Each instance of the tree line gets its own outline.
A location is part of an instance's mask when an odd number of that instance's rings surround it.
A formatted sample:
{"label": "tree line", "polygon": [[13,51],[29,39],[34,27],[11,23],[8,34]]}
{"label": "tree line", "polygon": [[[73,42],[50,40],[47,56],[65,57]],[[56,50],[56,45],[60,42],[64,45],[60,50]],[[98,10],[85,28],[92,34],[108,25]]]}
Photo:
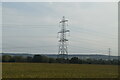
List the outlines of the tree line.
{"label": "tree line", "polygon": [[42,55],[34,55],[33,57],[27,56],[29,57],[18,56],[4,55],[2,57],[2,62],[22,62],[37,63],[66,63],[70,64],[68,63],[77,64],[112,64],[116,65],[120,64],[120,60],[116,59],[109,60],[97,59],[80,59],[77,57],[73,57],[69,59],[68,57],[68,59],[58,58],[52,58]]}

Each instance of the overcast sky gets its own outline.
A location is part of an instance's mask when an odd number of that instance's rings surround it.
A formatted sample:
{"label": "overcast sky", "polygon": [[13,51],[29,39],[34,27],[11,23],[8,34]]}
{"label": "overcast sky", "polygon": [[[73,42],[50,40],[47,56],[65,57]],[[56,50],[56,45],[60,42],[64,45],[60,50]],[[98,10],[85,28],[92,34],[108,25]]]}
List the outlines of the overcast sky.
{"label": "overcast sky", "polygon": [[57,38],[57,32],[60,31],[59,22],[62,18],[62,16],[65,16],[68,21],[69,19],[67,28],[70,30],[70,36],[67,36],[67,39],[69,39],[68,46],[68,52],[71,53],[97,53],[108,54],[108,48],[111,48],[111,54],[114,55],[118,55],[118,8],[117,3],[109,2],[79,2],[75,3],[71,2],[60,2],[56,3],[46,2],[47,3],[40,2],[36,3],[30,2],[22,2],[24,3],[17,2],[11,3],[7,2],[2,4],[3,14],[2,13],[3,21],[3,30],[2,28],[3,34],[3,52],[15,52],[36,53],[56,53],[57,55],[58,49],[58,42],[59,38]]}
{"label": "overcast sky", "polygon": [[0,53],[2,50],[2,3],[0,3]]}

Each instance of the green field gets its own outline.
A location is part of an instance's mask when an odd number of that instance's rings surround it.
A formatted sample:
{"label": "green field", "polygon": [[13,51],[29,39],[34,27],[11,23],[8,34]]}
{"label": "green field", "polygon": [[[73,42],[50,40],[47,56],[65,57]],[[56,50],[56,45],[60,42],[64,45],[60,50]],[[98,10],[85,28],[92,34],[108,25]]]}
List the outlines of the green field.
{"label": "green field", "polygon": [[89,64],[91,65],[87,64],[57,64],[41,63],[4,63],[2,64],[3,70],[2,77],[5,78],[116,78],[118,74],[118,66],[112,65],[95,65]]}

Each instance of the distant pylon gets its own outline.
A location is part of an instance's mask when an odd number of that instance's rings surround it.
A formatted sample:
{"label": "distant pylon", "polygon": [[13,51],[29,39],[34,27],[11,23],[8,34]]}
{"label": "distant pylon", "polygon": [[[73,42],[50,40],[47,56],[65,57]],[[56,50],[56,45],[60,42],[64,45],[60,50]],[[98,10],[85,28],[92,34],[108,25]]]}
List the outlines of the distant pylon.
{"label": "distant pylon", "polygon": [[58,32],[60,40],[59,41],[59,45],[58,54],[58,58],[64,58],[62,59],[68,58],[68,48],[67,50],[68,46],[67,43],[68,39],[66,39],[66,33],[69,32],[70,32],[70,31],[66,29],[66,27],[68,20],[67,21],[63,15],[62,21],[61,19],[60,24],[61,30]]}
{"label": "distant pylon", "polygon": [[111,52],[111,48],[109,48],[108,51],[109,60],[110,60]]}

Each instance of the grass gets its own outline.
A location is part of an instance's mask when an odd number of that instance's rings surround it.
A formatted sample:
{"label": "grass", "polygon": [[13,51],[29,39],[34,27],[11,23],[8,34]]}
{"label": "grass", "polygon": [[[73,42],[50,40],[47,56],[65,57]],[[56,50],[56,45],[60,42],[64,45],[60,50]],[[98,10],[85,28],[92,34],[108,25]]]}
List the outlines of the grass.
{"label": "grass", "polygon": [[3,63],[2,66],[3,66],[3,70],[2,77],[5,78],[116,78],[118,75],[118,66],[116,65],[95,65],[89,64],[91,65],[87,64],[57,64],[41,63]]}

